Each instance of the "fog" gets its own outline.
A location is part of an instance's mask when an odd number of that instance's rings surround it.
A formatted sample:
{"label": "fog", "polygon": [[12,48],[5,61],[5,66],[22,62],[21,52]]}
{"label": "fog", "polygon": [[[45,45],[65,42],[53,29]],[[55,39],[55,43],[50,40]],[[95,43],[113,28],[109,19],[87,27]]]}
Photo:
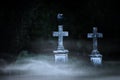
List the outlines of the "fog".
{"label": "fog", "polygon": [[69,58],[69,62],[67,63],[57,64],[59,63],[54,63],[54,55],[42,55],[38,54],[40,55],[35,55],[31,57],[23,58],[19,59],[12,63],[3,67],[1,65],[0,71],[1,77],[0,75],[0,80],[81,80],[79,79],[86,80],[112,80],[114,79],[119,80],[120,78],[120,74],[119,70],[120,64],[119,62],[104,62],[104,64],[100,66],[95,66],[90,64],[89,61],[82,59],[78,59],[74,57],[73,56]]}
{"label": "fog", "polygon": [[[9,64],[4,61],[5,60],[0,59],[0,80],[115,80],[120,80],[120,61],[107,61],[103,60],[103,64],[100,66],[95,66],[91,64],[89,58],[89,54],[91,53],[92,47],[92,42],[90,41],[69,41],[65,41],[64,43],[65,49],[68,49],[69,51],[68,58],[68,62],[66,63],[55,63],[54,56],[55,55],[51,52],[56,49],[57,43],[57,41],[44,41],[36,40],[38,41],[34,41],[31,45],[31,52],[27,51],[21,51],[19,54],[21,55],[18,55],[16,60]],[[99,50],[101,54],[105,54],[105,53],[109,54],[110,52],[114,52],[115,48],[119,48],[115,45],[111,46],[109,45],[112,45],[105,42],[103,43],[101,42],[99,46]],[[25,54],[23,53],[27,53],[27,55]],[[32,52],[32,56],[31,54]],[[108,57],[110,57],[109,55]],[[104,59],[104,56],[103,57]]]}
{"label": "fog", "polygon": [[[78,70],[79,68],[77,70],[77,63],[80,67],[81,64],[81,68],[83,66],[84,68],[85,64],[82,62],[78,61],[74,59],[71,60],[67,63],[60,64],[56,63],[54,63],[54,54],[52,58],[52,56],[36,55],[38,56],[24,58],[16,60],[14,63],[8,65],[3,68],[1,68],[1,71],[5,74],[17,74],[32,75],[65,75],[69,76],[80,75],[87,74],[88,72],[89,69],[86,66],[86,69],[82,70]],[[51,61],[50,59],[51,57]],[[86,72],[87,69],[87,73]]]}

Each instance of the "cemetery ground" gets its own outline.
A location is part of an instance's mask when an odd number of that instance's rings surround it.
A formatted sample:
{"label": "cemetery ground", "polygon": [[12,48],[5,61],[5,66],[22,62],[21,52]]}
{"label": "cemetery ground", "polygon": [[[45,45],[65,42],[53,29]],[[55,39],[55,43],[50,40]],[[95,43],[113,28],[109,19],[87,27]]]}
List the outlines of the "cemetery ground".
{"label": "cemetery ground", "polygon": [[[120,70],[119,72],[120,66],[120,61],[116,61],[108,60],[103,59],[103,64],[100,66],[95,66],[91,64],[89,58],[89,54],[91,53],[92,47],[92,41],[87,41],[83,40],[79,41],[64,41],[65,50],[66,49],[70,50],[69,51],[69,59],[68,63],[59,64],[55,63],[54,62],[54,55],[52,51],[56,49],[57,45],[57,39],[55,42],[54,40],[46,41],[37,40],[32,43],[31,44],[31,51],[33,52],[30,52],[26,50],[22,51],[16,60],[10,64],[2,65],[0,65],[0,80],[115,80],[113,79],[118,80],[120,79]],[[112,48],[118,48],[113,44],[111,48],[110,45],[112,45],[107,42],[101,41],[99,44],[100,50],[99,50],[101,54],[108,52],[114,52],[114,49]],[[104,45],[104,47],[100,47],[103,46]],[[104,43],[106,44],[102,44],[103,43]],[[110,51],[107,50],[109,49]],[[103,57],[104,59],[104,56]]]}

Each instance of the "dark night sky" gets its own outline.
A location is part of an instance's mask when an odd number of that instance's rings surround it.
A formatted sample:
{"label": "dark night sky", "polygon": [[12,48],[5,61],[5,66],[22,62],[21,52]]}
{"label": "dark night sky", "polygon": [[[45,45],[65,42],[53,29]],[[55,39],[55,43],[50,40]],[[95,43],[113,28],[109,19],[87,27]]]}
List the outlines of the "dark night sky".
{"label": "dark night sky", "polygon": [[[86,37],[86,33],[91,32],[93,26],[97,26],[99,32],[103,32],[104,36],[104,39],[108,40],[112,42],[113,40],[117,45],[118,47],[120,39],[119,36],[119,28],[120,24],[119,19],[120,19],[118,2],[117,2],[110,0],[84,0],[80,1],[74,0],[76,1],[55,0],[34,0],[18,0],[14,1],[10,0],[11,1],[5,1],[5,0],[1,2],[0,3],[0,41],[1,49],[5,49],[6,51],[7,46],[10,46],[11,42],[11,40],[15,37],[17,25],[18,26],[20,25],[21,17],[23,17],[24,12],[27,10],[31,9],[31,7],[35,7],[38,4],[46,6],[47,8],[57,10],[56,12],[61,12],[65,14],[65,17],[69,18],[67,19],[70,24],[67,26],[73,26],[74,31],[73,32],[72,38],[74,39],[73,35],[74,36],[78,38],[79,34],[83,35],[81,37],[85,39]],[[69,19],[73,21],[70,23]],[[79,25],[81,26],[77,27],[75,27]],[[71,29],[70,31],[72,31]]]}
{"label": "dark night sky", "polygon": [[[19,22],[21,18],[24,13],[24,11],[30,8],[31,7],[36,5],[37,1],[40,3],[42,3],[48,7],[55,8],[64,13],[65,13],[65,16],[70,15],[74,15],[70,17],[72,18],[76,18],[74,20],[74,24],[80,25],[79,24],[85,25],[83,26],[87,28],[83,28],[83,33],[84,31],[84,29],[88,28],[89,31],[92,28],[90,27],[96,26],[100,29],[99,30],[104,32],[106,36],[107,37],[111,37],[118,38],[118,30],[120,23],[119,25],[119,21],[118,23],[120,17],[118,11],[119,13],[118,5],[117,7],[117,2],[113,2],[110,0],[105,0],[107,1],[101,0],[97,0],[99,1],[93,0],[88,0],[77,2],[79,1],[69,1],[59,0],[61,1],[55,0],[50,1],[48,0],[42,0],[44,1],[35,0],[31,1],[27,0],[18,0],[14,2],[13,1],[9,1],[1,2],[1,8],[0,13],[1,11],[0,20],[1,24],[0,24],[3,32],[4,34],[4,29],[7,33],[9,31],[5,30],[8,28],[9,29],[15,28],[18,24],[20,24]],[[3,26],[7,27],[6,28],[2,27]],[[88,32],[87,29],[86,31]]]}

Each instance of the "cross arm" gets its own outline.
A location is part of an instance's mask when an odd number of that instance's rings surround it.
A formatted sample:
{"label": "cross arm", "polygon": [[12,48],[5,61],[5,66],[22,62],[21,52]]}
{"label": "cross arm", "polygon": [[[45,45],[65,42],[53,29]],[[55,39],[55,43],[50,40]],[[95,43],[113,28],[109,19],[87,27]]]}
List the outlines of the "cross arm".
{"label": "cross arm", "polygon": [[68,36],[70,34],[66,31],[64,31],[63,34],[63,36]]}
{"label": "cross arm", "polygon": [[58,32],[53,32],[53,36],[58,36]]}
{"label": "cross arm", "polygon": [[99,38],[103,38],[103,34],[101,33],[97,33],[97,37]]}
{"label": "cross arm", "polygon": [[87,36],[87,38],[93,38],[93,33],[88,33]]}
{"label": "cross arm", "polygon": [[88,33],[87,36],[89,38],[97,37],[98,38],[102,38],[103,36],[103,34],[101,33],[94,34],[92,33]]}

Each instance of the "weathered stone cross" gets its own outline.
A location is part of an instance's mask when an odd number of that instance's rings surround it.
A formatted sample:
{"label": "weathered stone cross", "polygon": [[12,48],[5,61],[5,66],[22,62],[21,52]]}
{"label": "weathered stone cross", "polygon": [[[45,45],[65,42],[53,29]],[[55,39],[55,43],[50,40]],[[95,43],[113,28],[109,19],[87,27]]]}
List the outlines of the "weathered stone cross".
{"label": "weathered stone cross", "polygon": [[58,46],[57,50],[64,50],[63,42],[63,38],[64,36],[68,36],[68,32],[67,31],[63,31],[63,25],[59,25],[58,28],[58,32],[53,32],[53,36],[56,37],[58,36]]}
{"label": "weathered stone cross", "polygon": [[93,33],[88,33],[87,37],[89,38],[93,38],[93,49],[91,54],[90,57],[91,62],[95,65],[101,65],[102,63],[102,56],[99,52],[97,48],[97,38],[102,38],[103,36],[103,34],[101,33],[97,33],[97,28],[95,27],[93,27]]}
{"label": "weathered stone cross", "polygon": [[97,33],[97,28],[95,27],[93,27],[93,33],[88,33],[88,37],[87,35],[88,38],[93,38],[93,50],[98,51],[97,47],[98,43],[97,42],[97,38],[102,38],[103,36],[103,34],[101,33]]}

